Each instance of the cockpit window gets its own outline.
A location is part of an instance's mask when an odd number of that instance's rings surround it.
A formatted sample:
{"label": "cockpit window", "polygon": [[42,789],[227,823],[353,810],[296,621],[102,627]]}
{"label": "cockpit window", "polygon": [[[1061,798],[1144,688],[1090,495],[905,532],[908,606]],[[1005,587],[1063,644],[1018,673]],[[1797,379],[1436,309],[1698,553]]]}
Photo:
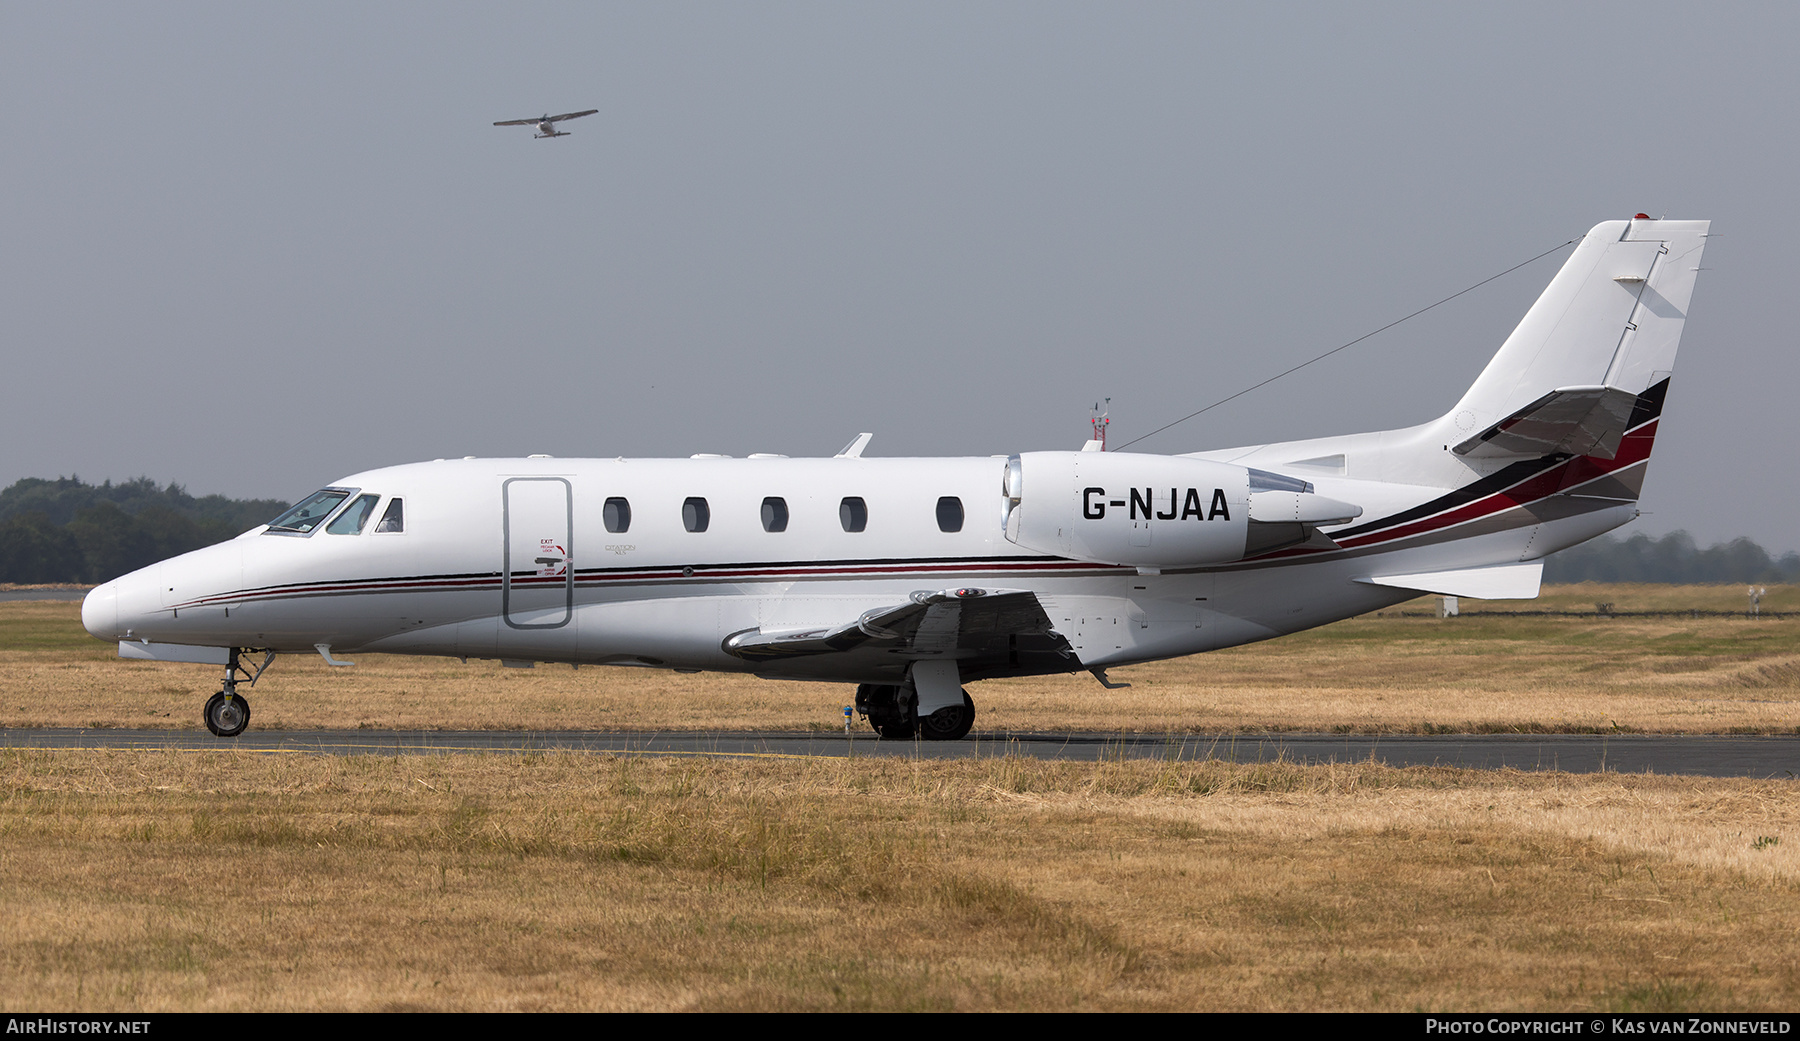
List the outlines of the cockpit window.
{"label": "cockpit window", "polygon": [[281,515],[269,524],[268,533],[289,534],[309,534],[352,494],[351,490],[326,488],[313,494]]}
{"label": "cockpit window", "polygon": [[375,529],[376,533],[399,533],[404,531],[404,517],[403,498],[392,498],[389,503]]}
{"label": "cockpit window", "polygon": [[327,525],[327,533],[338,535],[353,535],[362,533],[380,497],[376,494],[365,494],[359,496]]}

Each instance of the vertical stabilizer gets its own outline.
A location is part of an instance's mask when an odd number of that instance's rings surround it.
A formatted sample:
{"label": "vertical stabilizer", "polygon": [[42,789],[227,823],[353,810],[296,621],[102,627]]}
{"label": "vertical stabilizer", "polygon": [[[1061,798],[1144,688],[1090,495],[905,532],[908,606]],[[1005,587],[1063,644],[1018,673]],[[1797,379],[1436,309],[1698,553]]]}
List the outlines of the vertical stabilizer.
{"label": "vertical stabilizer", "polygon": [[1453,440],[1491,438],[1538,407],[1540,426],[1547,399],[1557,400],[1566,412],[1577,394],[1634,399],[1662,383],[1671,374],[1710,222],[1644,219],[1600,223],[1584,237],[1566,263],[1449,416]]}

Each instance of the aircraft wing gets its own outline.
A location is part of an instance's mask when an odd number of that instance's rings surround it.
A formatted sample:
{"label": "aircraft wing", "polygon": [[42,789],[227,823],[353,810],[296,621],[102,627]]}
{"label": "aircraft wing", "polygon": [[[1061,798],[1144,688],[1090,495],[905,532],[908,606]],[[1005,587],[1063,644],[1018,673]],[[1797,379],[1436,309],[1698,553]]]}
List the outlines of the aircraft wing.
{"label": "aircraft wing", "polygon": [[1557,453],[1613,459],[1638,399],[1637,395],[1611,386],[1557,388],[1478,434],[1454,446],[1457,455],[1480,457],[1508,455],[1542,456]]}
{"label": "aircraft wing", "polygon": [[553,122],[566,120],[583,117],[589,115],[595,114],[600,110],[594,109],[551,116],[544,120],[528,121],[526,122]]}
{"label": "aircraft wing", "polygon": [[865,660],[871,676],[892,672],[897,683],[913,660],[932,658],[957,659],[964,682],[989,675],[1005,675],[1024,660],[1037,665],[1048,659],[1079,669],[1066,640],[1052,630],[1050,619],[1032,591],[964,589],[914,593],[909,602],[870,610],[835,627],[775,631],[751,630],[728,637],[722,646],[728,654],[765,666],[770,674],[803,675],[810,671],[808,658],[839,672],[850,658]]}
{"label": "aircraft wing", "polygon": [[528,125],[534,125],[542,121],[537,118],[522,119],[496,122],[492,125],[499,126]]}

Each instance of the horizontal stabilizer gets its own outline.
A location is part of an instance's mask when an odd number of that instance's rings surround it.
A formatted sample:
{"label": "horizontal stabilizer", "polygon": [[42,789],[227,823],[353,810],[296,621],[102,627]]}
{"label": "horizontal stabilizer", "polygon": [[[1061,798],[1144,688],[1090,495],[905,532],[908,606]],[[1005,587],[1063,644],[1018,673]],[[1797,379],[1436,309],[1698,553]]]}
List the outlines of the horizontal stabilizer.
{"label": "horizontal stabilizer", "polygon": [[1540,456],[1558,453],[1613,459],[1639,396],[1619,388],[1594,386],[1563,388],[1550,392],[1477,435],[1456,445],[1453,450],[1459,455],[1481,457],[1508,455]]}
{"label": "horizontal stabilizer", "polygon": [[1355,580],[1367,584],[1479,599],[1535,599],[1539,594],[1543,564],[1542,560],[1474,568],[1408,574],[1361,577]]}

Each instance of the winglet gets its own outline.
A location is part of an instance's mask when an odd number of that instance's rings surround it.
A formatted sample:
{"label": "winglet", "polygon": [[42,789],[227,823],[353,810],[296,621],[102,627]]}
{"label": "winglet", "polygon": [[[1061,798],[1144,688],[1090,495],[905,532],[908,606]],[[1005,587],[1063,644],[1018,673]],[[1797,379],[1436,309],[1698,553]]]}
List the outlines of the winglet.
{"label": "winglet", "polygon": [[872,433],[864,432],[858,434],[856,438],[842,449],[835,457],[840,458],[860,458],[864,449],[872,438]]}
{"label": "winglet", "polygon": [[1089,670],[1099,683],[1105,688],[1110,690],[1127,688],[1132,685],[1128,682],[1121,682],[1117,683],[1109,681],[1105,674],[1105,669],[1097,667]]}
{"label": "winglet", "polygon": [[326,663],[332,666],[350,666],[356,664],[352,661],[335,659],[332,655],[330,645],[326,643],[317,643],[315,648]]}

